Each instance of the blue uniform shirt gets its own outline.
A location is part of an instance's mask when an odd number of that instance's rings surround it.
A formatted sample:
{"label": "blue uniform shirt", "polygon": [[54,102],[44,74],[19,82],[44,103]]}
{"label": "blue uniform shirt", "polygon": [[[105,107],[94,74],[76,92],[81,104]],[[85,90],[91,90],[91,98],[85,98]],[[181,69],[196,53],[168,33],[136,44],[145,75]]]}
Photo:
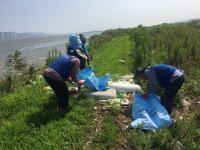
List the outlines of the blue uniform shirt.
{"label": "blue uniform shirt", "polygon": [[149,82],[149,92],[154,93],[156,93],[159,86],[163,87],[163,88],[167,89],[169,85],[183,74],[180,70],[176,69],[176,68],[169,65],[163,64],[160,64],[156,65],[150,66],[146,68],[144,73],[145,77]]}
{"label": "blue uniform shirt", "polygon": [[49,68],[51,68],[55,70],[60,76],[64,81],[68,79],[70,75],[72,67],[71,63],[71,59],[75,56],[64,55],[58,58],[53,62],[49,65]]}

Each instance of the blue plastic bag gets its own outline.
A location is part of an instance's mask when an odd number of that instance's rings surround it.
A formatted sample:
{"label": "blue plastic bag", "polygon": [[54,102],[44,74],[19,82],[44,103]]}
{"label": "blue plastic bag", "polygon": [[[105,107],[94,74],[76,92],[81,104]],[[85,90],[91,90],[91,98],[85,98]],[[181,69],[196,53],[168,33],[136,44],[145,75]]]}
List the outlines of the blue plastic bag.
{"label": "blue plastic bag", "polygon": [[103,75],[105,76],[97,77],[99,90],[101,91],[104,90],[108,88],[108,82],[110,78],[110,75]]}
{"label": "blue plastic bag", "polygon": [[137,93],[136,93],[134,97],[135,100],[133,104],[132,111],[132,116],[134,121],[132,121],[131,126],[133,128],[140,128],[150,130],[158,129],[162,128],[166,126],[170,126],[172,123],[172,121],[167,111],[160,103],[160,99],[157,95],[151,94],[150,94],[148,98],[145,99],[144,97]]}
{"label": "blue plastic bag", "polygon": [[84,85],[89,89],[93,91],[99,91],[98,81],[96,77],[93,72],[93,70],[90,75],[85,79]]}
{"label": "blue plastic bag", "polygon": [[96,77],[94,73],[92,68],[90,67],[86,67],[86,68],[80,71],[78,75],[78,79],[81,80],[85,80],[84,85],[89,89],[93,91],[101,91],[107,89],[108,83],[108,81],[110,77],[109,75],[102,76],[100,77]]}
{"label": "blue plastic bag", "polygon": [[79,72],[78,76],[78,80],[86,80],[86,78],[90,76],[93,71],[92,67],[87,67],[83,69]]}

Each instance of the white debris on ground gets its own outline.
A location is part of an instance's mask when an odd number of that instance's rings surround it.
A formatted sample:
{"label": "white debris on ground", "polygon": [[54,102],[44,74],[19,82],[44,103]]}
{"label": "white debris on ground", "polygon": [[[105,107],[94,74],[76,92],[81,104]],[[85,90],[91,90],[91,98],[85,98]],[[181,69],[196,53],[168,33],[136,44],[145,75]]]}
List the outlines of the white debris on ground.
{"label": "white debris on ground", "polygon": [[125,63],[125,60],[119,59],[118,62],[121,63]]}
{"label": "white debris on ground", "polygon": [[113,99],[117,98],[116,90],[112,89],[107,89],[109,90],[102,91],[98,91],[85,93],[85,95],[87,98],[91,98],[99,100],[102,100]]}
{"label": "white debris on ground", "polygon": [[130,83],[127,81],[122,81],[114,82],[110,81],[108,84],[111,89],[114,89],[121,92],[143,92],[140,86],[136,84]]}
{"label": "white debris on ground", "polygon": [[190,98],[189,97],[185,97],[182,101],[182,105],[186,111],[187,110],[188,110],[191,105],[190,100]]}
{"label": "white debris on ground", "polygon": [[51,87],[49,86],[47,86],[43,88],[48,92],[48,93],[53,94],[53,91]]}
{"label": "white debris on ground", "polygon": [[117,106],[118,106],[122,108],[128,108],[131,104],[133,101],[133,96],[135,92],[138,92],[143,93],[143,91],[139,85],[133,83],[133,75],[126,75],[124,76],[117,76],[117,81],[109,81],[108,83],[109,89],[105,91],[98,91],[85,93],[85,95],[87,98],[91,98],[99,100],[99,103],[103,105],[103,110],[108,110],[114,103],[116,107]]}

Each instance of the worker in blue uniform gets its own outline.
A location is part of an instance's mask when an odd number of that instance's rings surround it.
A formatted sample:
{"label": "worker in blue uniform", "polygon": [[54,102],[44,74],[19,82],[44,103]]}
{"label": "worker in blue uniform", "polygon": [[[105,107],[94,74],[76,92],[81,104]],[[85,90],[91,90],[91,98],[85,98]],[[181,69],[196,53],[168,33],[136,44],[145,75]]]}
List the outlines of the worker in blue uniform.
{"label": "worker in blue uniform", "polygon": [[160,87],[165,90],[161,96],[161,104],[165,107],[169,114],[171,114],[172,110],[172,104],[174,99],[185,80],[185,77],[184,72],[172,66],[165,64],[157,64],[151,66],[145,67],[142,69],[138,69],[135,73],[135,77],[139,77],[139,79],[146,80],[148,81],[148,91],[144,93],[143,97],[149,97],[147,96],[151,93],[157,94],[159,87]]}
{"label": "worker in blue uniform", "polygon": [[69,110],[69,91],[66,83],[64,82],[67,81],[72,81],[77,84],[78,89],[80,90],[81,85],[83,85],[82,81],[79,81],[77,78],[78,73],[80,65],[80,60],[76,57],[65,54],[64,56],[59,57],[50,64],[48,68],[44,70],[43,75],[44,78],[53,90],[56,96],[58,107],[59,112],[68,112]]}

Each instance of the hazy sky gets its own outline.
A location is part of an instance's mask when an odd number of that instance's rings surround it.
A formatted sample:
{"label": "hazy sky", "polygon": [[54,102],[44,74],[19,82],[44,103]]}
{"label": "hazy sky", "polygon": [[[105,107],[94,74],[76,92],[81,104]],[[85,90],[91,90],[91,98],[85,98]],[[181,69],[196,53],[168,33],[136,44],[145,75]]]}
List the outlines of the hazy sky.
{"label": "hazy sky", "polygon": [[139,24],[148,25],[188,20],[189,19],[200,18],[200,0],[0,0],[0,31],[31,32],[61,33],[79,32],[88,31],[104,30],[106,29],[119,28],[134,27]]}

